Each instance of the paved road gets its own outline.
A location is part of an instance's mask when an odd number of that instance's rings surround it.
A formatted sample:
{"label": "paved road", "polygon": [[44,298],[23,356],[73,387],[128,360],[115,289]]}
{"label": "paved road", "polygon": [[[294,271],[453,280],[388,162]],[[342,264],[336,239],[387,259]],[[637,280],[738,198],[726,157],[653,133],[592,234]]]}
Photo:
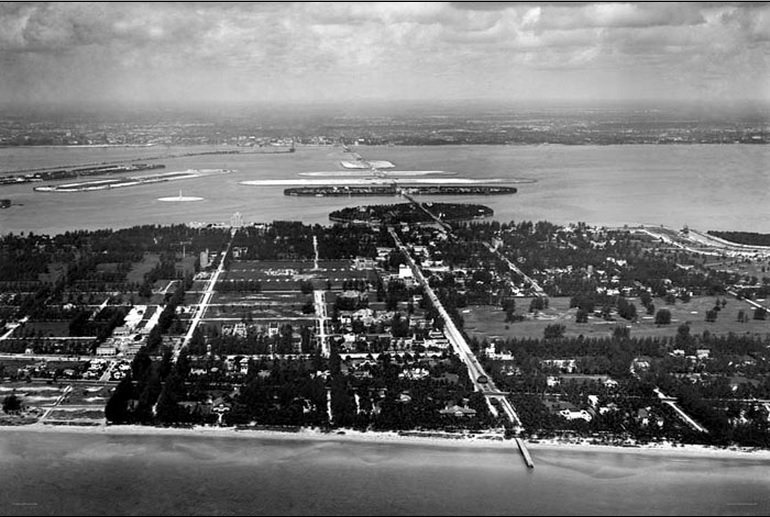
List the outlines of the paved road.
{"label": "paved road", "polygon": [[[471,350],[462,334],[456,326],[410,254],[393,229],[389,228],[388,230],[396,245],[407,260],[414,276],[422,286],[426,294],[445,322],[444,331],[455,351],[467,367],[474,389],[485,395],[493,413],[497,413],[490,400],[497,400],[512,423],[520,428],[521,422],[512,404],[497,388],[484,370]],[[479,379],[486,378],[486,382],[479,382]]]}
{"label": "paved road", "polygon": [[73,389],[72,385],[68,385],[54,403],[46,408],[44,414],[40,417],[39,422],[41,422],[49,416],[51,412],[55,409],[62,403],[65,398]]}
{"label": "paved road", "polygon": [[496,249],[488,242],[484,242],[484,244],[489,250],[491,252],[495,254],[508,265],[509,269],[510,269],[520,276],[531,285],[531,289],[533,289],[538,296],[546,296],[545,292],[537,282],[522,271],[512,262]]}
{"label": "paved road", "polygon": [[209,283],[205,291],[202,299],[197,308],[195,315],[185,336],[181,344],[176,347],[174,351],[174,363],[177,360],[182,349],[188,345],[215,292],[214,288],[219,277],[223,272],[225,268],[226,258],[232,244],[232,238],[235,234],[236,230],[232,232],[231,239],[226,250],[223,254],[218,267],[214,275],[209,279]]}
{"label": "paved road", "polygon": [[89,321],[94,321],[96,317],[108,304],[111,298],[112,297],[109,297],[93,311],[89,318]]}
{"label": "paved road", "polygon": [[314,292],[315,310],[318,321],[319,331],[319,341],[321,348],[323,357],[330,357],[330,348],[326,331],[326,322],[328,318],[326,307],[325,295],[325,291],[321,290],[315,290]]}
{"label": "paved road", "polygon": [[729,289],[725,291],[740,301],[744,301],[749,304],[756,308],[762,308],[766,310],[766,311],[770,311],[770,308],[767,307],[759,303],[741,296],[736,292]]}
{"label": "paved road", "polygon": [[8,325],[9,330],[0,337],[0,341],[8,339],[18,327],[22,325],[28,321],[29,317],[25,315],[25,317],[21,319],[16,322],[9,324]]}
{"label": "paved road", "polygon": [[699,424],[682,410],[678,405],[675,398],[669,397],[662,393],[658,387],[653,390],[655,392],[663,404],[669,405],[680,417],[683,420],[689,425],[696,430],[703,433],[708,434],[708,430]]}

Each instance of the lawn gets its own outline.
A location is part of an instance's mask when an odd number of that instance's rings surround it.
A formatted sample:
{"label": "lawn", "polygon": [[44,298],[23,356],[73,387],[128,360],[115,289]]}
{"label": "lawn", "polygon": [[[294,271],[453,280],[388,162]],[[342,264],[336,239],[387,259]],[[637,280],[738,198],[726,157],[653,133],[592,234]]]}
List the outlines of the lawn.
{"label": "lawn", "polygon": [[105,418],[104,411],[96,409],[79,409],[77,410],[53,410],[48,416],[46,420],[96,420],[100,421]]}
{"label": "lawn", "polygon": [[707,267],[718,270],[723,270],[743,275],[753,276],[759,279],[770,277],[770,260],[766,261],[758,260],[747,260],[749,259],[740,260],[735,258],[715,259],[710,257],[704,261]]}
{"label": "lawn", "polygon": [[351,268],[351,261],[319,261],[317,271],[312,261],[243,261],[233,263],[226,275],[227,280],[256,280],[262,283],[262,290],[287,290],[298,289],[300,280],[311,280],[316,288],[325,288],[327,279],[332,283],[335,288],[339,288],[344,280],[364,279],[374,281],[375,276],[373,271],[359,270]]}
{"label": "lawn", "polygon": [[62,321],[29,321],[22,326],[18,327],[14,332],[13,337],[33,336],[52,337],[69,337],[69,319]]}
{"label": "lawn", "polygon": [[131,269],[127,274],[126,281],[130,283],[137,283],[141,284],[144,283],[144,276],[160,263],[160,258],[158,254],[150,253],[146,253],[143,258],[142,261],[134,263]]}
{"label": "lawn", "polygon": [[549,298],[549,308],[536,314],[528,312],[530,298],[516,298],[516,314],[528,319],[515,323],[505,323],[505,314],[499,307],[487,306],[470,306],[461,310],[467,335],[482,338],[542,338],[545,327],[550,324],[565,324],[565,336],[603,337],[611,335],[617,325],[629,326],[632,336],[662,337],[675,335],[679,324],[688,323],[692,334],[699,334],[706,330],[713,334],[721,335],[729,333],[742,334],[746,333],[765,335],[770,334],[770,320],[764,321],[750,320],[745,323],[738,322],[738,312],[742,309],[752,318],[753,312],[747,302],[729,298],[724,308],[720,310],[715,322],[705,322],[706,312],[715,306],[717,300],[722,297],[695,297],[686,303],[678,299],[674,305],[666,305],[663,299],[654,299],[655,310],[668,309],[673,316],[670,325],[655,325],[653,316],[648,316],[639,299],[628,298],[637,306],[638,321],[630,322],[613,314],[614,321],[607,321],[591,315],[587,323],[575,324],[576,308],[569,309],[569,297]]}

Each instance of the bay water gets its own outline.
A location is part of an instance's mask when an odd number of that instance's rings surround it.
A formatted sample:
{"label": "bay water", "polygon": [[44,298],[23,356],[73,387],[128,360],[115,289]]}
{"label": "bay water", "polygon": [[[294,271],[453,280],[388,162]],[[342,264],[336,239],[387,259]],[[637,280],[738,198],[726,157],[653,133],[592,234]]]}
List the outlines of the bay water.
{"label": "bay water", "polygon": [[[502,146],[360,147],[354,149],[367,159],[391,160],[398,170],[441,170],[458,173],[455,177],[536,180],[517,185],[518,194],[502,196],[481,196],[423,197],[428,201],[483,203],[491,207],[499,221],[547,220],[560,224],[582,221],[592,225],[661,224],[678,228],[686,225],[701,230],[725,230],[770,232],[770,145],[734,145]],[[0,212],[0,233],[32,232],[53,234],[74,229],[120,228],[140,224],[172,224],[192,222],[228,222],[233,212],[240,212],[246,222],[270,222],[274,220],[299,220],[309,224],[329,224],[328,215],[332,210],[362,204],[404,202],[399,198],[315,198],[283,196],[283,187],[245,186],[240,181],[266,179],[302,179],[299,172],[340,171],[339,161],[351,158],[338,147],[298,147],[296,153],[232,154],[177,156],[184,153],[211,151],[215,148],[155,147],[141,148],[0,148],[0,173],[34,167],[101,163],[121,159],[139,159],[167,165],[165,171],[229,167],[237,173],[103,191],[67,193],[34,193],[32,183],[0,187],[0,197],[11,199],[15,206]],[[178,196],[181,189],[183,195],[203,197],[202,201],[187,203],[161,202],[158,197]],[[177,157],[154,159],[166,155]]]}

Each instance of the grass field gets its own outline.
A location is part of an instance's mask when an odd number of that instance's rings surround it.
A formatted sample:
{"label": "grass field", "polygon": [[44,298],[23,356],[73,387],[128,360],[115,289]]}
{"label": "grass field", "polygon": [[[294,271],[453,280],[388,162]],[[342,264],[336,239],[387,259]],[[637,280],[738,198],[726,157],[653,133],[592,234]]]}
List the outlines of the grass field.
{"label": "grass field", "polygon": [[655,325],[653,316],[648,316],[638,299],[628,299],[637,306],[638,320],[632,323],[613,314],[614,321],[607,321],[590,315],[588,323],[575,324],[576,308],[569,309],[569,298],[549,298],[549,308],[534,315],[528,312],[530,298],[516,298],[516,314],[526,317],[526,321],[505,324],[505,314],[499,307],[485,306],[472,306],[461,310],[467,335],[482,338],[542,338],[544,330],[548,324],[561,324],[565,326],[565,336],[605,337],[611,335],[615,327],[621,325],[630,327],[631,336],[665,337],[675,335],[680,324],[688,323],[692,334],[699,334],[706,330],[713,334],[719,335],[728,333],[770,335],[770,320],[760,321],[751,319],[745,323],[738,322],[738,313],[742,308],[752,319],[753,311],[747,302],[729,298],[724,308],[720,310],[715,322],[705,322],[706,312],[715,306],[718,297],[696,297],[685,304],[679,300],[673,305],[666,305],[663,299],[653,299],[656,311],[665,308],[672,312],[672,320],[670,325]]}
{"label": "grass field", "polygon": [[43,337],[69,337],[69,321],[29,321],[22,326],[17,328],[13,333],[13,337],[19,337],[25,335],[39,335]]}
{"label": "grass field", "polygon": [[313,294],[303,294],[299,290],[287,291],[281,292],[239,293],[216,293],[213,297],[211,303],[216,305],[219,304],[226,305],[231,304],[235,305],[244,304],[248,304],[256,309],[262,308],[266,308],[278,305],[301,305],[308,301],[313,301]]}
{"label": "grass field", "polygon": [[45,421],[51,421],[61,420],[65,421],[76,420],[92,420],[100,422],[105,418],[104,411],[97,408],[92,409],[64,410],[52,410]]}
{"label": "grass field", "polygon": [[314,269],[314,263],[310,261],[241,261],[232,263],[226,276],[227,280],[256,280],[262,282],[262,290],[280,290],[298,288],[300,280],[311,280],[315,283],[321,281],[325,284],[327,279],[337,288],[344,280],[365,279],[374,280],[374,272],[353,269],[350,261],[319,261],[318,269]]}
{"label": "grass field", "polygon": [[159,254],[146,253],[141,261],[133,264],[132,269],[127,273],[126,281],[132,283],[144,283],[144,275],[151,271],[155,267],[159,264],[160,260]]}
{"label": "grass field", "polygon": [[66,272],[67,262],[52,262],[48,264],[48,272],[40,274],[38,279],[42,282],[48,282],[53,284]]}
{"label": "grass field", "polygon": [[75,405],[87,405],[104,406],[111,395],[112,386],[95,386],[73,385],[73,389],[64,400],[61,405],[65,407]]}
{"label": "grass field", "polygon": [[770,277],[770,261],[754,260],[739,260],[734,258],[716,259],[710,257],[704,261],[707,267],[718,270],[723,270],[743,275],[753,276],[759,279]]}

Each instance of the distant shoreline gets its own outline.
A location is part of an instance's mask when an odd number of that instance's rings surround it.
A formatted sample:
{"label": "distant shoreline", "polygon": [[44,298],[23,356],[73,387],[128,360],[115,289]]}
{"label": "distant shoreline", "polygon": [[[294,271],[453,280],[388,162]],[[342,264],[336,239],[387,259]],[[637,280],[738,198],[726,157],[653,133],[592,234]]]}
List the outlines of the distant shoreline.
{"label": "distant shoreline", "polygon": [[[397,432],[364,432],[347,429],[341,429],[329,432],[303,428],[296,432],[272,430],[241,430],[234,428],[206,427],[198,426],[190,428],[100,424],[95,426],[35,424],[15,426],[0,426],[0,434],[17,432],[125,436],[176,436],[186,438],[204,437],[278,441],[358,443],[363,444],[394,444],[436,447],[501,449],[520,455],[515,441],[490,434],[443,436],[441,431],[424,434],[401,434]],[[525,442],[532,452],[561,450],[566,451],[600,453],[647,454],[669,456],[703,457],[727,459],[744,459],[770,461],[770,450],[732,447],[724,448],[696,445],[677,445],[665,443],[626,446],[593,444],[584,439],[579,441],[549,439]]]}
{"label": "distant shoreline", "polygon": [[[770,145],[770,142],[760,141],[737,141],[725,142],[709,141],[705,142],[697,141],[658,142],[646,141],[610,142],[534,142],[518,141],[500,142],[492,141],[449,143],[443,141],[429,142],[420,143],[413,142],[383,143],[370,143],[351,146],[352,149],[368,147],[440,147],[463,146],[486,146],[495,147],[518,146],[559,146],[570,147],[593,146],[607,147],[618,146],[641,146],[645,145],[664,146],[691,146],[704,145],[708,146],[743,145]],[[33,144],[17,145],[1,144],[0,149],[14,148],[21,149],[49,148],[54,149],[101,149],[125,148],[198,147],[212,147],[226,149],[231,152],[239,152],[243,149],[260,149],[264,147],[246,147],[219,145],[212,143],[149,143],[145,144]],[[323,144],[301,143],[297,142],[294,147],[323,148],[332,148],[335,144]],[[273,147],[279,149],[286,147],[278,145]],[[270,152],[253,154],[273,154]]]}

